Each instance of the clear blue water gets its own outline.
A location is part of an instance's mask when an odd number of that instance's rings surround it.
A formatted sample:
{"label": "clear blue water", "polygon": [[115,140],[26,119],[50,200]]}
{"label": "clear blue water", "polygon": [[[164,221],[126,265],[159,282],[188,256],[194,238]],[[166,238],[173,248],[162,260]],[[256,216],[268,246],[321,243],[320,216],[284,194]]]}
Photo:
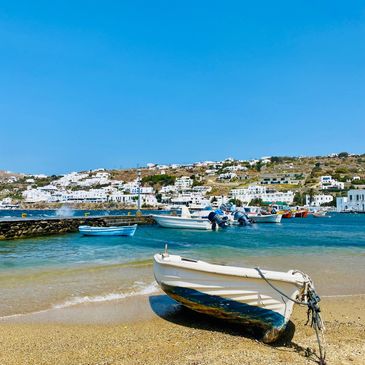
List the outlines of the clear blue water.
{"label": "clear blue water", "polygon": [[[76,297],[105,295],[135,290],[136,286],[148,286],[153,282],[152,263],[152,255],[163,250],[167,242],[170,252],[190,257],[221,263],[245,266],[257,266],[285,271],[294,268],[301,269],[311,275],[320,290],[325,294],[334,294],[365,293],[365,285],[361,279],[365,274],[365,215],[340,214],[332,213],[330,218],[296,218],[283,220],[282,224],[261,224],[250,227],[230,227],[219,232],[166,229],[155,226],[139,226],[134,237],[84,237],[77,233],[39,238],[0,242],[0,296],[3,300],[0,304],[0,316],[33,310],[43,309]],[[27,300],[27,305],[19,305],[19,296]]]}

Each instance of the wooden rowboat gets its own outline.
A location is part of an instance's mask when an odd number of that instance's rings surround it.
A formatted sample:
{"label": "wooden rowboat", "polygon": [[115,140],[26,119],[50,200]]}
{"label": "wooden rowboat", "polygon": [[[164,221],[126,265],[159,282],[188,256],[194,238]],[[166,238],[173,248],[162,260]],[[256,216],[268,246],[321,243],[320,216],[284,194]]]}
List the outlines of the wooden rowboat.
{"label": "wooden rowboat", "polygon": [[101,227],[83,226],[79,226],[79,232],[84,235],[97,236],[133,236],[137,228],[137,224],[133,224],[135,225],[125,226]]}
{"label": "wooden rowboat", "polygon": [[218,265],[168,254],[165,248],[165,253],[154,255],[154,274],[157,282],[166,294],[183,305],[195,311],[220,318],[235,321],[250,326],[254,326],[261,329],[263,333],[263,341],[269,343],[278,339],[285,329],[293,309],[294,301],[305,304],[311,289],[314,293],[313,283],[307,275],[299,271],[293,270],[286,272],[280,272],[248,268]]}

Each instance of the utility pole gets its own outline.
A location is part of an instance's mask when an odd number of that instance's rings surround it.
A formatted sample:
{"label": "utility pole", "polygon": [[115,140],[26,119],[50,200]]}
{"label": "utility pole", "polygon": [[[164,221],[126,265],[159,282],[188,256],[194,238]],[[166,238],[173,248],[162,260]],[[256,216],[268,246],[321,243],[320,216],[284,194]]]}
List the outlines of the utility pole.
{"label": "utility pole", "polygon": [[137,173],[137,177],[138,183],[137,181],[138,187],[138,206],[136,215],[140,215],[142,214],[141,211],[141,171],[138,167]]}

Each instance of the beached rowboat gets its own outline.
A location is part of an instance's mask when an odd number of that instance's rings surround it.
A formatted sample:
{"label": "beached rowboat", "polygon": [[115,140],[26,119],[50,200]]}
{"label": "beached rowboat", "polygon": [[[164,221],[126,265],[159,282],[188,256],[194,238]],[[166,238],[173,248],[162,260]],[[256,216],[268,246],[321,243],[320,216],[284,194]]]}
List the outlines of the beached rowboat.
{"label": "beached rowboat", "polygon": [[137,224],[133,224],[135,225],[125,226],[121,226],[101,227],[83,226],[79,226],[79,232],[84,235],[101,236],[133,236],[136,230],[137,226]]}
{"label": "beached rowboat", "polygon": [[154,274],[156,280],[164,292],[169,296],[192,310],[220,318],[239,322],[260,328],[263,332],[263,341],[269,343],[275,341],[285,329],[293,309],[293,300],[302,301],[307,300],[307,295],[313,286],[310,277],[298,271],[279,272],[248,268],[218,265],[197,260],[187,259],[180,256],[168,254],[166,249],[164,254],[155,254],[154,259]]}

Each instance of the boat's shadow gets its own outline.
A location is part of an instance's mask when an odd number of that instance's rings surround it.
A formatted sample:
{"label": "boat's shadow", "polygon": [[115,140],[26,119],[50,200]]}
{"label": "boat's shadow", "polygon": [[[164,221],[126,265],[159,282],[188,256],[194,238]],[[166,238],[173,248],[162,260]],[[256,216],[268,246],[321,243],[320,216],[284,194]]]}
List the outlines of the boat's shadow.
{"label": "boat's shadow", "polygon": [[[151,308],[156,315],[170,322],[187,327],[225,333],[234,336],[238,336],[256,340],[260,340],[262,337],[262,331],[237,323],[229,322],[225,320],[216,318],[193,311],[181,305],[166,295],[154,295],[149,297],[149,301]],[[279,349],[284,347],[293,349],[296,352],[305,357],[308,357],[308,349],[304,348],[292,341],[295,331],[295,326],[293,322],[289,321],[285,333],[281,336],[279,340],[268,345],[269,346]]]}

